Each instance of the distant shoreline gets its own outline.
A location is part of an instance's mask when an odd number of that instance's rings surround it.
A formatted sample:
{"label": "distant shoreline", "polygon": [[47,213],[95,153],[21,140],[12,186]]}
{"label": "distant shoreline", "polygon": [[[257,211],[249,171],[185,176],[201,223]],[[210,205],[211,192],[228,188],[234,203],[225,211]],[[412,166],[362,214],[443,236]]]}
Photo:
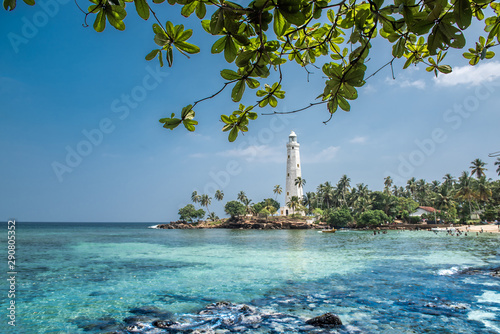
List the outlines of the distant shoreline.
{"label": "distant shoreline", "polygon": [[[236,218],[223,220],[214,222],[208,221],[202,221],[195,223],[189,223],[181,221],[172,222],[165,224],[158,224],[150,227],[160,229],[234,229],[257,230],[275,230],[279,229],[284,230],[307,229],[324,230],[328,230],[332,228],[324,222],[313,222],[302,219],[281,217],[272,219],[267,219],[246,217],[244,218]],[[394,224],[390,225],[384,225],[372,227],[358,228],[351,228],[354,230],[430,230],[434,228],[442,228],[440,229],[450,228],[450,224]],[[482,228],[484,233],[500,233],[497,225],[463,225],[455,227],[455,229],[465,232],[468,227],[468,232],[476,232],[481,233]]]}

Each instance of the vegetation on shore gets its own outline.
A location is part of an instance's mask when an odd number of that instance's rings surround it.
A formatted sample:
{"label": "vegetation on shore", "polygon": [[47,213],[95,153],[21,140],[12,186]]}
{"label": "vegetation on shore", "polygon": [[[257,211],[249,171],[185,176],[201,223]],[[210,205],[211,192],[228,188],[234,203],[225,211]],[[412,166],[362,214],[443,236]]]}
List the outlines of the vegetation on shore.
{"label": "vegetation on shore", "polygon": [[[300,218],[303,213],[310,217],[315,216],[318,221],[323,221],[334,227],[371,227],[393,222],[396,218],[406,223],[416,223],[422,218],[409,216],[420,206],[432,207],[438,210],[434,213],[421,217],[430,221],[453,222],[467,223],[472,222],[471,215],[476,214],[483,220],[492,221],[496,219],[500,220],[500,180],[487,179],[485,175],[486,163],[476,158],[470,165],[470,171],[463,171],[458,179],[449,174],[444,175],[442,181],[436,180],[431,182],[421,179],[410,178],[404,187],[395,185],[390,176],[384,178],[384,191],[372,191],[363,182],[352,187],[350,178],[344,174],[335,185],[327,181],[316,188],[316,192],[305,192],[301,200],[294,195],[286,205],[296,213],[289,216],[291,218]],[[268,198],[254,204],[242,190],[236,200],[228,201],[225,205],[225,213],[232,217],[247,215],[264,217],[273,216],[281,206],[274,198]],[[192,203],[180,210],[181,220],[190,221],[203,218],[198,215],[200,209],[196,211]],[[193,192],[192,201],[208,208],[211,198]],[[192,215],[189,219],[181,215],[188,206]],[[281,186],[275,185],[273,191],[276,196],[282,193]],[[208,219],[217,222],[217,217],[212,212]],[[217,200],[223,200],[223,194],[218,190]],[[500,159],[494,164],[499,166],[496,171],[500,174]],[[298,182],[305,184],[305,180],[301,178]]]}

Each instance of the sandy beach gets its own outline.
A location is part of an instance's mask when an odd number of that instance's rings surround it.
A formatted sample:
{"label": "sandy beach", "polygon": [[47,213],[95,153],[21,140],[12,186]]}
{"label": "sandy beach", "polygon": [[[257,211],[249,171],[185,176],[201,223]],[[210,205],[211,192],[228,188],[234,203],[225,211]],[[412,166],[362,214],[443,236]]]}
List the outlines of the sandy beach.
{"label": "sandy beach", "polygon": [[458,230],[465,231],[468,229],[469,232],[481,232],[481,228],[483,231],[483,233],[500,233],[499,227],[500,225],[463,225],[459,227],[457,227]]}

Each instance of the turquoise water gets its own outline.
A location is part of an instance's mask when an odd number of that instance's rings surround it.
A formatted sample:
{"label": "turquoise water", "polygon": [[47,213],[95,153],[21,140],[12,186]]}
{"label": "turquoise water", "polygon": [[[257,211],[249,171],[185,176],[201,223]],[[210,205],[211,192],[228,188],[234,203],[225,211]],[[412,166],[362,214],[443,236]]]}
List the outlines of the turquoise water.
{"label": "turquoise water", "polygon": [[[123,320],[132,315],[133,308],[152,307],[163,310],[175,321],[193,321],[194,315],[211,303],[222,301],[249,305],[263,312],[284,314],[298,324],[285,330],[270,324],[256,324],[245,329],[228,327],[229,331],[273,333],[286,332],[309,332],[300,327],[301,321],[329,312],[339,315],[345,325],[335,331],[346,333],[500,333],[500,278],[491,276],[489,269],[500,267],[500,235],[487,235],[454,237],[430,232],[391,232],[374,236],[371,232],[343,231],[333,234],[322,234],[312,230],[283,230],[263,231],[241,230],[149,230],[145,224],[40,224],[18,223],[17,232],[16,328],[11,328],[3,315],[0,327],[1,333],[94,333],[115,332],[126,333]],[[8,289],[5,278],[0,285],[2,295],[6,295]],[[94,325],[100,321],[114,324],[110,328]],[[7,308],[6,298],[2,298],[2,315]],[[2,249],[6,249],[6,238],[2,238]],[[3,263],[2,272],[8,272]]]}

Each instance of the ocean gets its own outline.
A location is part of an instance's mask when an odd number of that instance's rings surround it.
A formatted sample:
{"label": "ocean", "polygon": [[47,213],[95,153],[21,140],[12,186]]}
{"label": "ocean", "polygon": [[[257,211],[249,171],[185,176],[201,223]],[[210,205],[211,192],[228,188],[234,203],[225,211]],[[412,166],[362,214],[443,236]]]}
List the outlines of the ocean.
{"label": "ocean", "polygon": [[[367,231],[340,231],[334,234],[323,234],[313,230],[159,230],[146,228],[153,224],[133,223],[18,223],[16,227],[16,250],[15,298],[6,298],[10,289],[6,255],[2,264],[4,278],[0,284],[2,297],[0,333],[192,333],[297,333],[500,333],[500,278],[492,275],[492,269],[500,268],[500,234],[482,234],[457,237],[425,231],[396,231],[375,235]],[[328,312],[338,314],[344,326],[327,329],[307,325],[304,321]],[[171,321],[175,329],[160,329],[152,324],[157,319]],[[15,300],[15,327],[9,324],[9,302]],[[0,246],[7,255],[7,228]]]}

